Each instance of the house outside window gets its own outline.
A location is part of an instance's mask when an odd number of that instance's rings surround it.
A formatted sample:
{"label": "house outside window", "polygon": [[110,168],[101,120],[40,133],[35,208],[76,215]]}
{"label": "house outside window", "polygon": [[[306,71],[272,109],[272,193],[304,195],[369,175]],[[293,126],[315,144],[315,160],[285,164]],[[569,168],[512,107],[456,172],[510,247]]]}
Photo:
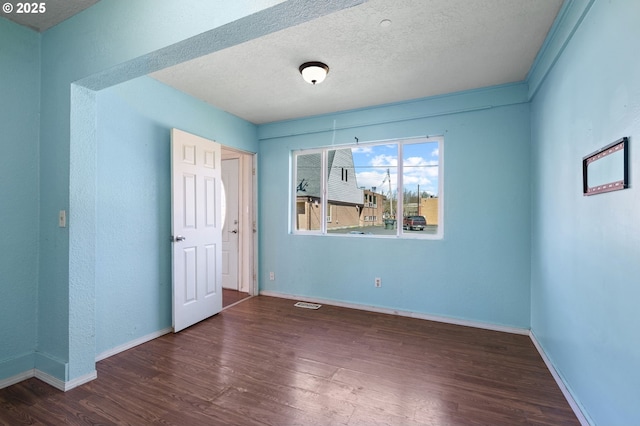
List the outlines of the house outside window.
{"label": "house outside window", "polygon": [[443,234],[443,136],[368,143],[364,143],[306,150],[293,151],[292,171],[294,184],[292,202],[293,210],[291,229],[294,234],[309,233],[320,235],[367,235],[365,236],[440,239]]}

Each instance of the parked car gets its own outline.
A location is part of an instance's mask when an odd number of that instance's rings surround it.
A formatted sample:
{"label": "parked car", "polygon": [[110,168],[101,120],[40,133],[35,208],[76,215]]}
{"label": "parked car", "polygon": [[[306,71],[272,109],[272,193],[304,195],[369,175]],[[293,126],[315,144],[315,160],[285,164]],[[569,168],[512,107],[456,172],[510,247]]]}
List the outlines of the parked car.
{"label": "parked car", "polygon": [[406,216],[403,221],[403,229],[408,230],[418,230],[422,231],[426,227],[427,223],[424,216]]}

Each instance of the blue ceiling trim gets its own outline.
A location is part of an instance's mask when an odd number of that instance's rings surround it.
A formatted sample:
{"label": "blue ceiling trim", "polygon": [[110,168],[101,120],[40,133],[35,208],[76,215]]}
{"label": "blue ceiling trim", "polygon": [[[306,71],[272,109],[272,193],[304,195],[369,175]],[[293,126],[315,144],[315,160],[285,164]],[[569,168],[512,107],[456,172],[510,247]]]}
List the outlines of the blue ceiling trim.
{"label": "blue ceiling trim", "polygon": [[595,0],[566,0],[561,9],[527,76],[526,81],[529,87],[529,100],[533,99],[537,91],[573,36],[573,35],[582,22]]}

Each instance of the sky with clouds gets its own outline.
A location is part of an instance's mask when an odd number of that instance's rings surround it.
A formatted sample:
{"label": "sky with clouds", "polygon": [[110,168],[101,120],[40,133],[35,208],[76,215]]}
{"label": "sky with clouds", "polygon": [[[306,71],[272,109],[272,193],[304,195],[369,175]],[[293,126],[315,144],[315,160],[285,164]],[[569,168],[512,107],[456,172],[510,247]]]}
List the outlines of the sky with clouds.
{"label": "sky with clouds", "polygon": [[[393,191],[396,191],[398,179],[397,171],[398,161],[398,147],[394,144],[386,144],[382,145],[365,145],[352,149],[356,176],[358,186],[367,189],[377,188],[376,192],[387,194],[389,190],[388,181],[385,181],[388,169]],[[409,144],[403,144],[403,180],[405,190],[416,192],[419,184],[421,194],[425,192],[434,195],[438,195],[438,168],[439,158],[438,141]]]}

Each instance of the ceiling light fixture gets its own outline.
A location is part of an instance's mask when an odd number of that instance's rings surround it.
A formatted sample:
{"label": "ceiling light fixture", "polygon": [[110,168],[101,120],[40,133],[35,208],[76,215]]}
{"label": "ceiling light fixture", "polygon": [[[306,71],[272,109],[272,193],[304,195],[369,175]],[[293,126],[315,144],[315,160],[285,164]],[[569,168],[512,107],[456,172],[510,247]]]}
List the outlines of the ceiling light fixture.
{"label": "ceiling light fixture", "polygon": [[326,77],[329,71],[329,67],[325,64],[321,62],[307,62],[300,65],[299,70],[302,75],[303,79],[307,82],[314,85],[323,81]]}

